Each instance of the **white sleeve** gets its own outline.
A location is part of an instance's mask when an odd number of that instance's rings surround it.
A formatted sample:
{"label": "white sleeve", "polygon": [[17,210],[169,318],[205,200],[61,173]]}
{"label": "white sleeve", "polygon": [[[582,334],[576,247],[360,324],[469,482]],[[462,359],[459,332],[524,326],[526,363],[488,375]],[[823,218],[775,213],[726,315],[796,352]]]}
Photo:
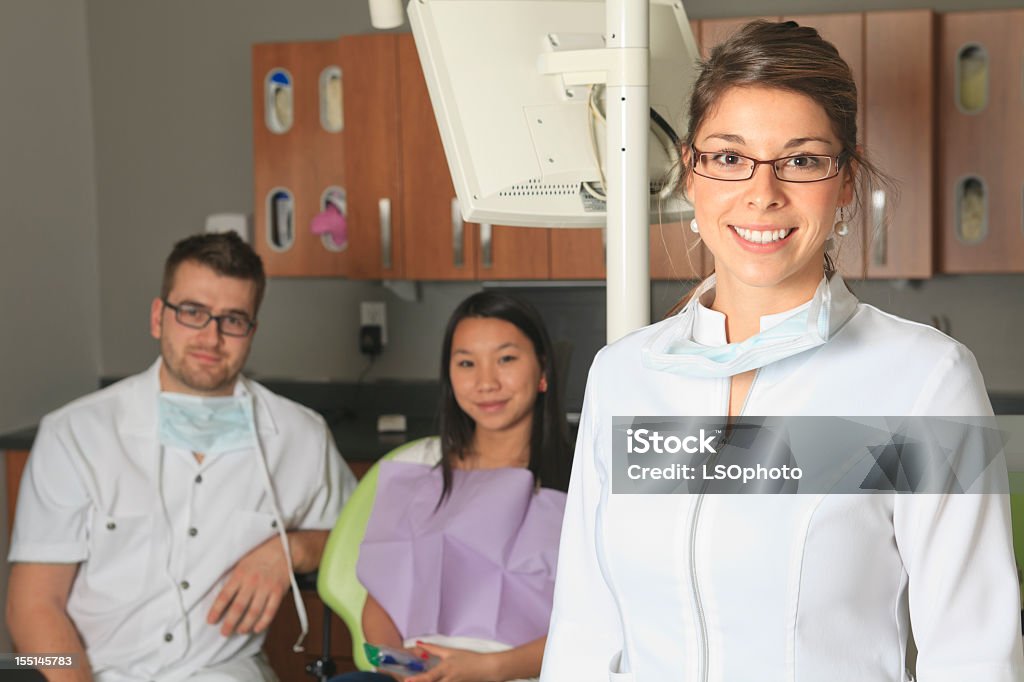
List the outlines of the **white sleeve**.
{"label": "white sleeve", "polygon": [[609,428],[601,423],[594,404],[600,399],[597,375],[599,354],[590,370],[576,446],[561,535],[552,616],[543,661],[541,682],[587,682],[608,680],[609,660],[621,651],[623,639],[618,608],[602,573],[602,544],[599,539],[600,525],[598,514],[599,503],[610,484],[605,467],[600,465],[600,434]]}
{"label": "white sleeve", "polygon": [[318,416],[318,424],[321,431],[321,445],[319,449],[321,460],[321,470],[323,474],[318,480],[318,486],[304,513],[300,515],[295,525],[295,529],[318,530],[329,530],[333,528],[343,505],[355,489],[357,483],[356,478],[336,447],[333,437],[323,419]]}
{"label": "white sleeve", "polygon": [[[920,682],[960,682],[964,680],[985,680],[989,682],[1018,682],[1024,678],[1019,590],[1012,544],[1008,495],[995,493],[971,494],[921,494],[897,496],[894,512],[895,539],[907,570],[911,628],[918,649],[917,678]],[[933,372],[934,383],[920,412],[927,416],[966,417],[991,416],[991,409],[974,356],[960,344]],[[1002,479],[1002,490],[1006,484],[1005,459],[999,458],[988,466],[987,476]],[[962,442],[960,447],[972,447],[969,439]]]}
{"label": "white sleeve", "polygon": [[59,435],[58,428],[50,417],[45,417],[41,423],[21,480],[14,526],[8,560],[12,562],[63,563],[79,563],[88,558],[88,531],[92,504],[75,458]]}

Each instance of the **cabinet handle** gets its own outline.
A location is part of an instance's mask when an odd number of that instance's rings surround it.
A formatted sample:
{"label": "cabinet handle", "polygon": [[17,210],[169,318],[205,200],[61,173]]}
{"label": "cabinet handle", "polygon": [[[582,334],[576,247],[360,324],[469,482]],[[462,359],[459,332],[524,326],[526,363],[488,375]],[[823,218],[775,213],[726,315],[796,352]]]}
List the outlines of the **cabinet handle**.
{"label": "cabinet handle", "polygon": [[452,198],[451,203],[451,220],[453,244],[453,261],[454,267],[459,268],[464,267],[465,262],[464,255],[464,224],[461,217],[460,205],[457,198]]}
{"label": "cabinet handle", "polygon": [[389,198],[383,198],[378,201],[379,213],[379,219],[381,246],[381,262],[383,270],[388,270],[392,269],[392,228],[391,203]]}
{"label": "cabinet handle", "polygon": [[491,269],[493,265],[492,225],[485,223],[480,225],[481,247],[481,264],[483,268]]}
{"label": "cabinet handle", "polygon": [[876,189],[871,192],[872,239],[872,264],[878,266],[883,266],[887,264],[887,230],[885,218],[886,198],[885,191]]}

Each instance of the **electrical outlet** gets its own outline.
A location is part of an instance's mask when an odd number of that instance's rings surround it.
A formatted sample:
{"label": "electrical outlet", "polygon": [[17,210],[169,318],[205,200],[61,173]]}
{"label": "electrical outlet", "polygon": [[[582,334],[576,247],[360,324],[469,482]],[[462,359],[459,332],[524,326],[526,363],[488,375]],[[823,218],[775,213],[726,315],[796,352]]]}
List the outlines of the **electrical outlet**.
{"label": "electrical outlet", "polygon": [[385,302],[375,302],[365,301],[361,303],[360,315],[360,324],[362,327],[369,326],[376,326],[380,328],[380,340],[382,346],[386,346],[388,342],[387,329],[386,306]]}

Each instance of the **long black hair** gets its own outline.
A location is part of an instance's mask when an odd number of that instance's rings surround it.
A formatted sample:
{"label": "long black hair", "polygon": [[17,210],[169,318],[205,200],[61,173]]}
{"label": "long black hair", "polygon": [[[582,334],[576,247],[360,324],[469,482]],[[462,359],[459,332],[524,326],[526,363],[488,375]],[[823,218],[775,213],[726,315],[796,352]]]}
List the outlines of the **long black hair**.
{"label": "long black hair", "polygon": [[540,316],[532,306],[504,293],[485,291],[469,296],[456,308],[448,322],[442,346],[440,419],[443,483],[439,506],[451,492],[453,459],[463,460],[469,453],[476,426],[474,420],[457,404],[450,376],[450,362],[454,334],[458,324],[466,318],[494,318],[514,324],[531,342],[547,383],[547,390],[538,393],[533,409],[528,468],[540,486],[567,491],[571,466],[572,452],[567,433],[566,420],[562,406],[551,341]]}

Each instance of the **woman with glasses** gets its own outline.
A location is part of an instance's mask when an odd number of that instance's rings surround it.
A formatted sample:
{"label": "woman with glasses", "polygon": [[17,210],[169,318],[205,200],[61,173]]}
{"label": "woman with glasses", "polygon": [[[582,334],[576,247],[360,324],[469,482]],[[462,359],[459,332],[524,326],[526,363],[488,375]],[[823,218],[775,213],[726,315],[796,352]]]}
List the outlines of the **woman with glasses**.
{"label": "woman with glasses", "polygon": [[[923,488],[932,460],[909,467],[914,443],[893,437],[868,459],[857,429],[831,428],[808,441],[742,448],[744,443],[764,443],[751,418],[810,417],[809,429],[859,416],[920,419],[992,416],[982,377],[969,349],[932,328],[900,319],[857,301],[835,268],[832,256],[849,232],[849,215],[863,181],[886,182],[856,143],[857,95],[851,72],[834,47],[810,28],[786,23],[753,22],[714,49],[701,67],[691,100],[681,185],[696,210],[692,226],[715,258],[715,272],[681,301],[672,315],[601,350],[591,367],[563,527],[553,614],[542,674],[543,682],[566,680],[880,682],[929,681],[1024,679],[1017,580],[1010,539],[1007,495],[991,493],[1006,476],[1000,456],[964,442],[942,443],[948,456],[993,462],[975,474],[987,494],[952,494],[953,488]],[[652,432],[673,419],[692,430],[672,431],[676,447],[691,448],[690,466],[667,467]],[[813,486],[792,463],[819,466],[817,483],[857,477],[854,490]],[[717,479],[720,464],[722,472],[757,471],[750,485]],[[799,492],[807,494],[728,494],[724,491]],[[909,494],[866,494],[878,490],[905,490]]]}

